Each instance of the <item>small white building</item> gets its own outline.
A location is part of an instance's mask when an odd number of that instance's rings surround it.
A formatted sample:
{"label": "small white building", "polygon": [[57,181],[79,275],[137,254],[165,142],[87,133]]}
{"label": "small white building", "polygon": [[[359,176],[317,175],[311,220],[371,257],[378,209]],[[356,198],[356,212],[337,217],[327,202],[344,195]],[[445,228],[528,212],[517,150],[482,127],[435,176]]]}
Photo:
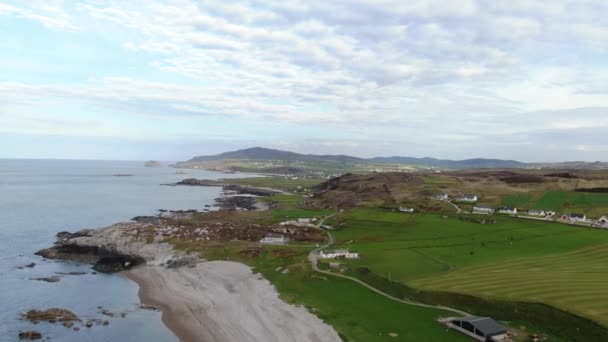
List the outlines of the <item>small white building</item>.
{"label": "small white building", "polygon": [[531,216],[539,216],[543,217],[548,215],[547,214],[544,210],[536,210],[532,209],[527,211],[527,214]]}
{"label": "small white building", "polygon": [[401,212],[409,213],[413,213],[415,210],[414,208],[402,207],[400,207],[399,210]]}
{"label": "small white building", "polygon": [[608,223],[608,216],[602,216],[602,217],[598,219],[598,222],[602,224],[604,224]]}
{"label": "small white building", "polygon": [[336,250],[322,250],[320,253],[320,258],[325,259],[345,258],[346,259],[357,259],[359,258],[359,254],[355,252],[350,252],[349,250],[343,249],[340,249]]}
{"label": "small white building", "polygon": [[565,214],[561,216],[561,219],[573,222],[586,222],[587,220],[587,218],[585,214]]}
{"label": "small white building", "polygon": [[446,193],[441,193],[436,195],[435,194],[435,199],[436,199],[440,200],[445,201],[449,200],[449,195]]}
{"label": "small white building", "polygon": [[478,206],[474,206],[473,211],[478,213],[493,214],[495,211],[495,209],[489,206],[477,205]]}
{"label": "small white building", "polygon": [[261,242],[259,243],[266,244],[277,245],[281,245],[285,244],[288,240],[285,236],[281,234],[271,233],[267,233],[265,237],[259,241]]}
{"label": "small white building", "polygon": [[312,222],[312,219],[310,218],[298,218],[298,223],[305,223],[307,224]]}
{"label": "small white building", "polygon": [[498,209],[498,213],[503,214],[512,215],[516,215],[518,212],[517,208],[511,207],[502,207]]}
{"label": "small white building", "polygon": [[473,203],[478,201],[479,199],[480,198],[476,195],[472,194],[467,194],[460,196],[458,199],[459,202],[466,202]]}

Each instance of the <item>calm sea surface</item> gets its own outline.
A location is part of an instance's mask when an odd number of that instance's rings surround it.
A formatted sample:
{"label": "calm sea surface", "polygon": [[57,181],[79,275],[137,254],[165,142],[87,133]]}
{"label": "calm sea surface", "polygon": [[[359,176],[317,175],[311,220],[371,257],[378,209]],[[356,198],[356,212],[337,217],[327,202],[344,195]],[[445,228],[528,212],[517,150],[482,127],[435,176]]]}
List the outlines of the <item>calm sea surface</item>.
{"label": "calm sea surface", "polygon": [[[158,209],[202,209],[205,204],[212,204],[220,192],[220,188],[198,187],[178,187],[160,186],[161,183],[170,183],[191,177],[211,179],[235,177],[244,177],[193,169],[190,175],[176,174],[176,169],[165,166],[158,168],[144,168],[143,162],[119,161],[5,160],[0,159],[0,341],[15,341],[19,330],[37,330],[57,341],[177,341],[176,337],[162,324],[159,313],[133,309],[139,303],[136,285],[120,275],[91,274],[90,266],[43,260],[32,253],[53,244],[56,233],[63,230],[73,231],[85,228],[96,228],[127,220],[134,216],[155,214]],[[58,325],[43,323],[35,325],[20,319],[20,313],[32,309],[59,307],[69,309],[84,319],[108,318],[99,314],[98,305],[117,313],[129,311],[127,318],[109,318],[109,327],[96,326],[90,329],[84,328],[77,332]],[[57,284],[37,281],[28,278],[53,276],[57,272],[68,272],[86,271],[87,275],[65,276]],[[115,173],[133,174],[133,177],[112,177]],[[37,263],[34,268],[17,269],[31,262]]]}

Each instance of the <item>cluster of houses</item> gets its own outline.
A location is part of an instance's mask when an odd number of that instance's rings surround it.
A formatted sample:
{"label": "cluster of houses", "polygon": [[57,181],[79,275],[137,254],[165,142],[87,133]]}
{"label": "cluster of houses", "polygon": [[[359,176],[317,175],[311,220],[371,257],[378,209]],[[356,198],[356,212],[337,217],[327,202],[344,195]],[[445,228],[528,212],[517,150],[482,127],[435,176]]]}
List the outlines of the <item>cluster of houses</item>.
{"label": "cluster of houses", "polygon": [[360,255],[356,252],[350,252],[349,250],[345,249],[338,249],[336,250],[322,250],[319,255],[321,259],[338,259],[342,258],[347,259],[358,259]]}
{"label": "cluster of houses", "polygon": [[496,208],[489,206],[481,205],[477,205],[473,207],[473,211],[477,213],[481,213],[492,214],[496,213],[510,215],[516,215],[518,214],[518,210],[517,208],[504,206],[496,209]]}
{"label": "cluster of houses", "polygon": [[[460,196],[459,196],[454,199],[456,202],[471,203],[475,203],[479,200],[479,196],[474,194],[465,194]],[[439,193],[434,196],[435,199],[445,201],[449,201],[450,197],[448,193]]]}

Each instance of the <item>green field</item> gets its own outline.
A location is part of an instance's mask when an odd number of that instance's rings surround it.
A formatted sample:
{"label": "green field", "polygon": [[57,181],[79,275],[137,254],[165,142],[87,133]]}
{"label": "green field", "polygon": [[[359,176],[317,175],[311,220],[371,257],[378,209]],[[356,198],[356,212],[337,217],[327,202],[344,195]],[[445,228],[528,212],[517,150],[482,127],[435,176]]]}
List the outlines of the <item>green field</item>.
{"label": "green field", "polygon": [[602,193],[590,193],[557,191],[547,191],[528,194],[507,195],[502,198],[502,204],[522,208],[553,210],[561,213],[572,212],[578,212],[585,213],[592,216],[602,216],[608,214],[608,194]]}
{"label": "green field", "polygon": [[406,215],[370,209],[357,209],[342,215],[332,222],[341,228],[335,233],[338,243],[344,247],[361,253],[361,259],[349,263],[351,269],[366,267],[379,276],[420,289],[468,294],[478,297],[525,302],[540,302],[596,321],[608,326],[608,291],[605,286],[608,276],[608,232],[539,221],[531,221],[505,217],[494,217],[496,224],[480,224],[462,220],[455,216],[450,217],[426,214]]}
{"label": "green field", "polygon": [[[449,330],[436,321],[437,318],[451,316],[451,313],[439,310],[421,308],[398,303],[385,298],[351,281],[317,274],[312,271],[306,258],[308,250],[299,250],[300,254],[287,258],[274,256],[272,247],[266,249],[260,257],[249,262],[255,270],[260,272],[276,286],[284,300],[305,306],[320,318],[332,325],[345,341],[469,341],[468,338]],[[389,336],[390,332],[398,335],[395,337]],[[286,268],[290,271],[286,274],[282,272]],[[286,247],[274,247],[282,250]]]}
{"label": "green field", "polygon": [[410,282],[413,286],[430,290],[439,290],[470,294],[476,296],[500,298],[501,299],[545,303],[595,320],[608,326],[608,289],[604,285],[608,278],[608,244],[579,249],[575,251],[532,258],[516,258],[488,265],[468,267],[457,270],[438,277],[432,277]]}

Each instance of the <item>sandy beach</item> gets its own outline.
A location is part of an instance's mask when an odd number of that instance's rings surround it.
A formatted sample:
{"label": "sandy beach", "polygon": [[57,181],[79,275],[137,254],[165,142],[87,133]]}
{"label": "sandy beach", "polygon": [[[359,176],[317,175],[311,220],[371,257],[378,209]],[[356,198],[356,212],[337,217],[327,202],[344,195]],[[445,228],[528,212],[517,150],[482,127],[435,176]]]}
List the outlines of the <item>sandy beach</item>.
{"label": "sandy beach", "polygon": [[137,283],[140,288],[139,293],[142,303],[158,306],[163,311],[162,320],[183,342],[203,341],[207,342],[244,341],[287,341],[310,342],[341,341],[332,327],[326,324],[303,307],[288,304],[282,301],[271,283],[258,274],[254,274],[250,268],[243,264],[225,261],[201,262],[194,267],[171,269],[158,266],[145,266],[124,272],[125,275]]}

